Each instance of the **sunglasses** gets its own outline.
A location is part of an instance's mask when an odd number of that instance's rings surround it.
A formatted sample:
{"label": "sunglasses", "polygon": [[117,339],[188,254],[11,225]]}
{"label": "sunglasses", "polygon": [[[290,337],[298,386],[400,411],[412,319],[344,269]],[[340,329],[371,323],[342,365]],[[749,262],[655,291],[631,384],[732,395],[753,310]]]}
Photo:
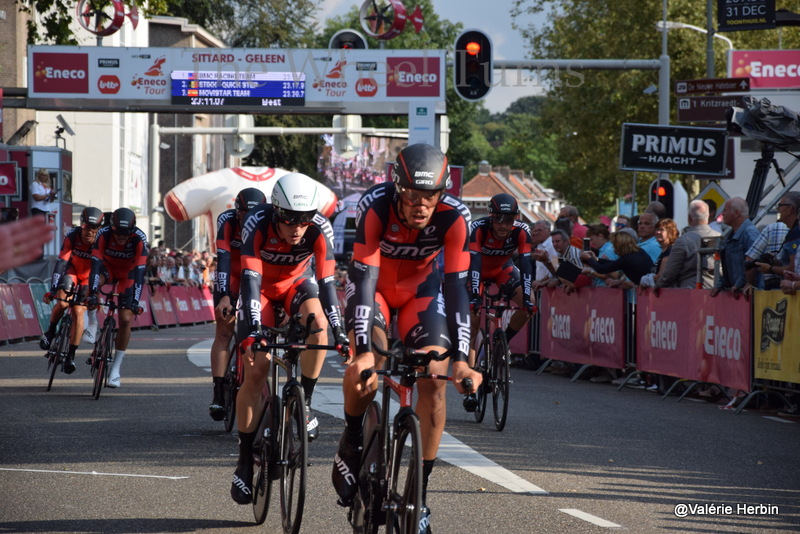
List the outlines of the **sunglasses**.
{"label": "sunglasses", "polygon": [[129,236],[133,233],[133,229],[131,228],[126,228],[112,227],[112,233],[119,236],[125,236],[125,237]]}
{"label": "sunglasses", "polygon": [[615,223],[615,227],[620,228],[624,228],[628,226],[627,224],[623,223]]}
{"label": "sunglasses", "polygon": [[401,200],[408,206],[424,205],[430,207],[434,206],[438,203],[441,190],[425,191],[412,189],[398,185],[396,187]]}
{"label": "sunglasses", "polygon": [[516,215],[506,214],[492,214],[491,218],[494,223],[501,224],[510,224],[514,222],[516,218]]}
{"label": "sunglasses", "polygon": [[275,213],[278,221],[289,226],[308,226],[312,223],[313,219],[316,214],[316,211],[303,212],[288,210],[281,208],[275,208]]}

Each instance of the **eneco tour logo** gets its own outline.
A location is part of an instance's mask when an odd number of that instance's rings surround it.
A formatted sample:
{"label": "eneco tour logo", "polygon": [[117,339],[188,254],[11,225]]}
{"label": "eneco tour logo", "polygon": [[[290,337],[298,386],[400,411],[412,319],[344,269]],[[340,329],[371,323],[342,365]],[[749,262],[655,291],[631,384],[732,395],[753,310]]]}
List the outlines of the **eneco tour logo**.
{"label": "eneco tour logo", "polygon": [[316,78],[312,86],[313,88],[329,97],[339,97],[343,96],[348,85],[345,79],[344,69],[347,64],[346,60],[339,60],[326,72],[323,78]]}
{"label": "eneco tour logo", "polygon": [[130,84],[138,90],[143,91],[147,95],[164,95],[167,89],[167,82],[163,72],[163,66],[166,61],[166,56],[161,56],[154,61],[145,71],[143,75],[135,74]]}

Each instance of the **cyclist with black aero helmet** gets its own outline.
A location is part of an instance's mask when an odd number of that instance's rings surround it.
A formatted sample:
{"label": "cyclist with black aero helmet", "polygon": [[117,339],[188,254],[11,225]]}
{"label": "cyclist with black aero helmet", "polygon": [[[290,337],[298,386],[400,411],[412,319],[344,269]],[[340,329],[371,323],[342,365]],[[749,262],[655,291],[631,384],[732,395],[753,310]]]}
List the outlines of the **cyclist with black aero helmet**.
{"label": "cyclist with black aero helmet", "polygon": [[138,313],[148,253],[148,245],[146,237],[142,230],[136,227],[136,218],[134,212],[127,208],[119,208],[112,213],[111,225],[100,230],[92,256],[89,303],[91,307],[95,307],[97,302],[97,293],[103,284],[116,284],[116,292],[120,295],[118,300],[120,308],[118,314],[119,323],[116,341],[114,361],[111,367],[107,387],[120,388],[120,369],[130,337],[131,323],[134,313]]}
{"label": "cyclist with black aero helmet", "polygon": [[[92,249],[103,221],[103,212],[97,208],[87,206],[82,212],[80,218],[80,226],[69,231],[65,237],[53,273],[50,291],[44,295],[44,302],[49,304],[54,296],[63,300],[67,295],[62,288],[66,279],[71,279],[72,286],[82,285],[81,294],[77,296],[79,301],[85,297],[88,291],[91,266]],[[75,371],[74,356],[84,331],[84,314],[87,308],[83,305],[74,305],[72,311],[73,321],[67,360],[64,365],[64,370],[68,375]],[[40,348],[47,351],[56,331],[57,325],[69,305],[62,300],[56,300],[51,315],[49,329],[40,337]],[[94,318],[94,324],[96,328],[96,314],[94,310],[90,314],[90,324]]]}
{"label": "cyclist with black aero helmet", "polygon": [[[470,295],[473,312],[472,342],[470,346],[469,364],[473,366],[475,357],[474,340],[478,330],[477,312],[480,305],[484,282],[490,280],[495,283],[506,300],[513,302],[520,308],[513,314],[505,331],[506,336],[509,341],[525,324],[534,310],[532,295],[532,279],[533,267],[531,259],[532,242],[530,230],[527,224],[518,220],[519,208],[516,199],[506,192],[492,196],[488,208],[489,216],[473,221],[470,228]],[[519,253],[519,269],[513,262],[514,253]]]}
{"label": "cyclist with black aero helmet", "polygon": [[[474,389],[480,385],[481,376],[467,365],[470,328],[469,298],[467,284],[469,257],[467,242],[469,212],[460,200],[444,192],[449,179],[447,159],[439,149],[427,144],[413,144],[400,151],[392,171],[392,181],[373,186],[362,195],[358,205],[353,259],[348,270],[346,324],[356,354],[346,369],[343,382],[345,427],[334,462],[331,478],[342,505],[349,506],[357,489],[356,482],[362,446],[362,417],[377,391],[377,374],[365,383],[361,379],[361,372],[383,364],[373,351],[373,341],[385,348],[392,310],[397,310],[397,331],[405,346],[415,349],[443,353],[452,348],[452,381],[459,392],[465,393],[461,380],[471,377]],[[416,408],[421,426],[423,462],[423,504],[426,500],[427,484],[438,450],[446,419],[445,381],[421,379],[417,381],[418,397]],[[447,375],[448,360],[430,363],[431,374]],[[421,513],[420,530],[429,531],[430,511],[426,504]],[[442,269],[436,264],[440,253],[444,255]]]}
{"label": "cyclist with black aero helmet", "polygon": [[[330,323],[337,344],[345,345],[347,340],[342,327],[334,283],[335,263],[333,252],[333,229],[327,218],[317,212],[318,196],[317,182],[304,174],[290,173],[279,178],[274,187],[270,204],[263,204],[250,211],[243,224],[241,254],[241,283],[242,323],[239,328],[244,365],[244,380],[237,396],[237,422],[239,441],[239,456],[231,487],[231,496],[239,505],[252,502],[253,455],[252,448],[261,415],[262,393],[269,369],[268,356],[263,352],[254,353],[251,346],[260,336],[261,324],[276,326],[274,304],[290,315],[315,316],[307,344],[328,345],[327,327]],[[300,354],[301,384],[305,395],[308,438],[310,442],[318,436],[318,421],[311,409],[311,398],[324,361],[325,350],[306,350]]]}
{"label": "cyclist with black aero helmet", "polygon": [[235,319],[234,307],[238,300],[239,292],[241,233],[243,222],[248,212],[258,205],[266,202],[265,194],[259,189],[250,187],[241,190],[236,196],[234,208],[222,212],[217,219],[216,247],[217,251],[217,268],[213,294],[215,309],[215,319],[216,327],[215,336],[211,349],[211,365],[213,385],[213,398],[209,408],[209,414],[217,422],[225,417],[223,393],[223,379],[227,363],[230,357],[229,348],[234,331]]}

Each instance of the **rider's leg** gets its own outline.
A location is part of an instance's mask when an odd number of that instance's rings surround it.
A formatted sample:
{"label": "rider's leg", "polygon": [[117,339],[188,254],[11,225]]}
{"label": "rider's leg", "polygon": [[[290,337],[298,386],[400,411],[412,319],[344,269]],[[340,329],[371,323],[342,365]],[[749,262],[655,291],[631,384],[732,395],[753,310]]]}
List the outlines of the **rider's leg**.
{"label": "rider's leg", "polygon": [[216,327],[215,336],[210,352],[213,387],[213,395],[212,402],[209,407],[210,414],[216,421],[224,417],[223,381],[228,361],[230,357],[230,353],[229,349],[231,340],[233,336],[235,323],[235,316],[231,314],[224,316],[218,310],[216,313]]}
{"label": "rider's leg", "polygon": [[114,359],[109,374],[108,385],[111,387],[120,387],[120,370],[130,338],[131,326],[133,312],[126,308],[120,308],[118,314],[118,329],[116,338]]}
{"label": "rider's leg", "polygon": [[505,330],[507,340],[510,341],[526,324],[529,318],[528,312],[522,308],[523,302],[523,291],[521,286],[518,286],[515,290],[511,300],[519,308],[513,313]]}
{"label": "rider's leg", "polygon": [[[311,401],[316,384],[323,365],[326,352],[325,350],[305,350],[300,356],[301,375],[300,380],[304,393],[307,415],[307,430],[309,442],[315,440],[319,433],[319,422],[311,408]],[[319,330],[307,336],[306,343],[311,344],[324,345],[328,344],[328,323],[326,319],[319,298],[310,298],[300,304],[299,310],[303,317],[307,317],[313,313],[314,319],[311,326],[311,330]]]}

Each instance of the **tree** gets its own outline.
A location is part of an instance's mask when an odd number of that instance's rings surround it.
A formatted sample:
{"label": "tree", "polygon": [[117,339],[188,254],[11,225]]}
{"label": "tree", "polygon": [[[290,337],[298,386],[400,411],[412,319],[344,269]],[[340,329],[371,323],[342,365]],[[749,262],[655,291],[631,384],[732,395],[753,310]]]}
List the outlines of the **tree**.
{"label": "tree", "polygon": [[[656,124],[658,120],[657,99],[641,92],[659,79],[656,71],[584,71],[578,76],[563,72],[547,71],[546,76],[550,85],[542,111],[542,127],[560,141],[554,144],[555,155],[564,165],[563,170],[556,172],[550,185],[559,190],[589,218],[612,211],[615,199],[629,191],[632,177],[617,168],[622,123],[631,122]],[[662,18],[661,3],[630,0],[602,3],[590,0],[515,0],[512,16],[533,13],[547,13],[549,23],[540,28],[530,27],[518,28],[529,41],[532,56],[545,59],[655,59],[661,54],[661,34],[655,31],[655,22]],[[704,35],[690,31],[674,31],[669,34],[672,79],[689,79],[705,77]],[[739,49],[778,48],[778,30],[727,33]],[[705,11],[690,0],[670,0],[667,19],[705,27]],[[797,47],[800,39],[797,31],[782,31],[783,48]],[[724,73],[724,49],[716,47],[716,73]],[[645,176],[639,178],[639,200],[646,198],[645,188],[651,177]]]}

